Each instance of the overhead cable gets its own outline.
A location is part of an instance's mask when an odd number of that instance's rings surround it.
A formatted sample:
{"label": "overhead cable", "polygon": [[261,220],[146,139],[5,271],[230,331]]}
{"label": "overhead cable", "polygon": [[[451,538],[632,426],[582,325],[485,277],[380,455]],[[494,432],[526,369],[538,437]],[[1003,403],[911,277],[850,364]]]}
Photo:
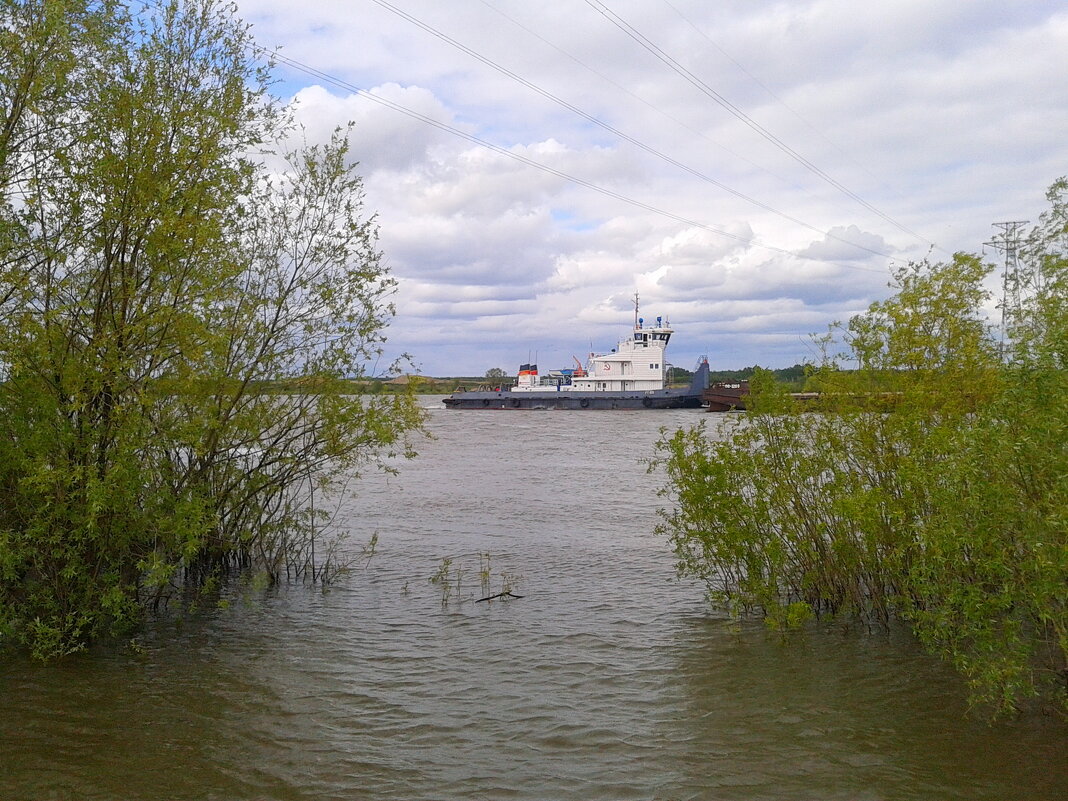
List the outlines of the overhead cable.
{"label": "overhead cable", "polygon": [[926,238],[891,217],[839,182],[758,123],[636,29],[608,8],[599,0],[585,0],[585,2],[666,65],[763,138],[788,155],[818,177],[874,214],[903,232],[933,247]]}
{"label": "overhead cable", "polygon": [[859,244],[817,227],[779,210],[687,165],[620,130],[578,107],[546,90],[452,38],[430,25],[384,0],[371,0],[377,5],[389,11],[500,73],[621,139],[679,169],[722,190],[735,197],[788,221],[817,233],[822,236],[884,258],[891,258],[889,254]]}

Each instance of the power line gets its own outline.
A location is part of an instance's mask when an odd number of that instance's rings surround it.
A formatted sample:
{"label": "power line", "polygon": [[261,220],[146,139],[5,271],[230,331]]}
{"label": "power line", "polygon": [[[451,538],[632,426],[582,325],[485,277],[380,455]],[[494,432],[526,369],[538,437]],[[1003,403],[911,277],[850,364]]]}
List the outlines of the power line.
{"label": "power line", "polygon": [[[504,156],[621,202],[634,206],[666,218],[746,244],[804,260],[822,261],[812,257],[767,244],[753,237],[743,237],[716,226],[690,219],[644,202],[557,169],[485,140],[377,95],[299,61],[258,46],[256,55],[269,57],[275,61],[398,112],[443,131]],[[882,269],[872,269],[846,263],[839,263],[843,268],[874,273],[883,273]]]}
{"label": "power line", "polygon": [[588,5],[603,16],[666,65],[752,130],[830,185],[896,228],[926,244],[930,244],[924,237],[892,218],[846,187],[755,121],[705,82],[685,67],[598,0],[584,0]]}
{"label": "power line", "polygon": [[[813,257],[767,244],[754,237],[743,237],[711,224],[699,222],[638,200],[569,174],[492,143],[379,96],[302,62],[282,55],[277,47],[272,50],[254,43],[245,46],[257,58],[266,57],[268,61],[286,64],[292,68],[443,131],[529,166],[622,202],[681,223],[743,243],[803,260],[823,261]],[[888,258],[885,254],[843,239],[799,221],[802,225],[850,246]],[[880,270],[839,262],[843,268],[881,274]],[[142,0],[144,5],[164,10],[159,0]],[[377,0],[371,0],[385,7],[389,5]],[[471,51],[474,56],[482,60],[481,56]]]}
{"label": "power line", "polygon": [[723,48],[700,27],[669,0],[663,0],[664,4],[673,10],[677,16],[685,22],[712,47],[765,92],[780,105],[788,111],[811,131],[822,139],[855,166],[874,180],[879,180],[863,165],[848,156],[839,145],[794,108]]}
{"label": "power line", "polygon": [[817,227],[779,210],[687,165],[607,123],[591,114],[526,79],[514,72],[443,33],[439,30],[384,0],[371,0],[377,5],[414,25],[538,94],[649,154],[744,201],[795,224],[842,243],[884,258],[892,258],[889,254],[864,246]]}
{"label": "power line", "polygon": [[690,225],[748,244],[753,244],[788,255],[795,255],[788,251],[759,242],[755,239],[740,236],[713,225],[692,220],[627,196],[552,167],[439,121],[349,83],[275,51],[269,54],[274,60],[371,101],[406,115],[423,123],[466,140],[479,146],[617,200],[669,218]]}
{"label": "power line", "polygon": [[547,39],[534,30],[495,6],[488,0],[479,0],[485,7],[507,20],[512,24],[589,72],[671,122],[721,149],[736,159],[785,183],[788,179],[775,173],[722,143],[710,137],[704,132],[688,124],[642,97],[553,42]]}

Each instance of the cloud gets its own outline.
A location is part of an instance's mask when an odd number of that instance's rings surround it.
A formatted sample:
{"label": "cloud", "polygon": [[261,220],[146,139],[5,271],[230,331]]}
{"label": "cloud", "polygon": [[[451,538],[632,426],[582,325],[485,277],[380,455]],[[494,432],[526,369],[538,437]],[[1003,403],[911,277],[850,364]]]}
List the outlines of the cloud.
{"label": "cloud", "polygon": [[887,243],[882,236],[863,231],[855,225],[837,226],[830,229],[822,240],[814,241],[807,247],[797,252],[801,258],[825,261],[869,261],[874,251],[876,255],[889,256],[895,249]]}
{"label": "cloud", "polygon": [[[707,351],[723,366],[790,364],[809,353],[806,336],[888,294],[888,262],[979,249],[998,219],[1037,219],[1046,185],[1068,170],[1068,140],[1062,135],[1068,88],[1068,12],[1049,2],[888,0],[859,12],[852,0],[613,2],[612,9],[679,63],[698,83],[674,71],[588,5],[558,2],[459,4],[406,0],[403,11],[523,80],[516,80],[382,7],[325,0],[304,8],[279,0],[241,0],[241,10],[263,42],[344,82],[338,85],[286,69],[281,87],[295,96],[297,117],[312,142],[353,119],[352,152],[380,227],[382,251],[400,285],[390,345],[414,353],[426,372],[482,374],[490,366],[512,367],[533,350],[565,363],[576,349],[609,347],[630,324],[632,295],[641,294],[643,312],[668,315],[677,329],[670,358],[682,365]],[[351,92],[352,85],[461,133],[456,135]],[[573,105],[625,137],[570,111],[546,94]],[[462,135],[493,143],[488,150]]]}
{"label": "cloud", "polygon": [[[317,84],[300,89],[292,98],[294,112],[309,142],[325,142],[334,130],[354,123],[349,140],[352,156],[368,171],[405,169],[426,159],[428,153],[447,139],[447,135],[426,123],[356,94],[338,95]],[[453,125],[452,115],[432,93],[425,89],[387,84],[371,89],[368,94],[405,108],[427,119]]]}

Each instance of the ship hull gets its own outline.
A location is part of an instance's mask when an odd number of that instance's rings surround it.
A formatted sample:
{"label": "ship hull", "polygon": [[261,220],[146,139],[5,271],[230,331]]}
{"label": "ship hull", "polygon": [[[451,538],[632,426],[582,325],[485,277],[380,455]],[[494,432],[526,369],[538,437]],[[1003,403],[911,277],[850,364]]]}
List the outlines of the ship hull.
{"label": "ship hull", "polygon": [[646,392],[589,392],[571,391],[549,392],[493,392],[479,391],[456,393],[443,401],[447,408],[499,410],[625,410],[701,408],[702,402],[701,393],[673,393],[670,389]]}

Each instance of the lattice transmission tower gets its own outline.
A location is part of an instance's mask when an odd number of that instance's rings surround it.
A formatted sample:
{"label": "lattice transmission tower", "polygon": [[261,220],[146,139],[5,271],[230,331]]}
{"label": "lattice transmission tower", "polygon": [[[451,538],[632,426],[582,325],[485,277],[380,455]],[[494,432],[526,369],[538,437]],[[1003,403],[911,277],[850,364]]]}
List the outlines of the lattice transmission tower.
{"label": "lattice transmission tower", "polygon": [[991,240],[984,244],[1004,254],[1004,263],[1002,287],[1001,310],[1001,335],[1002,351],[1004,355],[1006,339],[1011,339],[1017,327],[1023,318],[1024,293],[1029,289],[1034,289],[1035,279],[1028,265],[1020,260],[1021,229],[1030,222],[1025,220],[992,223],[1001,232],[994,235]]}

